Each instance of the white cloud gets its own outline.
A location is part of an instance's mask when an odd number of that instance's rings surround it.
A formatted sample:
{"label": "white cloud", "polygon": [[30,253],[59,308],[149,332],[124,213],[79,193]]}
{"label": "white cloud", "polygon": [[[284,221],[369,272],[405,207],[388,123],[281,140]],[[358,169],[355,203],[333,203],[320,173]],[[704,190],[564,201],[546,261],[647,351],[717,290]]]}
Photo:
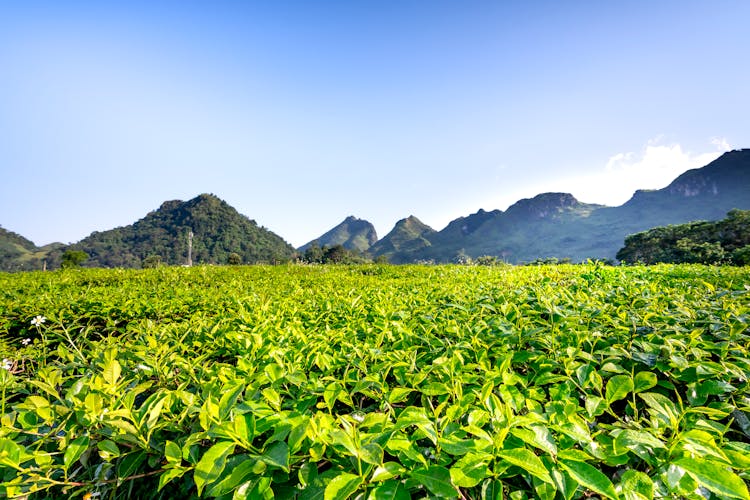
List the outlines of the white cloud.
{"label": "white cloud", "polygon": [[649,141],[640,152],[628,152],[615,154],[609,158],[604,168],[597,172],[562,180],[554,190],[572,192],[581,202],[598,203],[614,206],[620,205],[629,199],[637,189],[659,189],[664,187],[681,174],[687,170],[704,166],[720,156],[724,152],[732,149],[725,138],[712,138],[710,142],[714,147],[713,151],[698,153],[683,150],[682,146],[676,143],[664,144],[662,136]]}

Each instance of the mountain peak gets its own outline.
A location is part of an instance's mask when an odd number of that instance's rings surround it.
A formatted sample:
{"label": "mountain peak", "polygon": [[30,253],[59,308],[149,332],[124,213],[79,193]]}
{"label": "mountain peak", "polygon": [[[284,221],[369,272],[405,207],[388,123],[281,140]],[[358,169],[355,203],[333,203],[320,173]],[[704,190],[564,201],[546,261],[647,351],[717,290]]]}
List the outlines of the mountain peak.
{"label": "mountain peak", "polygon": [[162,203],[159,209],[150,212],[132,225],[92,234],[71,247],[86,252],[90,255],[89,264],[94,266],[111,267],[139,267],[145,258],[156,255],[164,263],[173,265],[186,263],[188,250],[188,232],[193,234],[191,261],[199,263],[228,263],[230,254],[237,254],[243,263],[284,261],[292,257],[293,249],[277,235],[260,227],[214,194],[201,194],[187,201],[172,200]]}
{"label": "mountain peak", "polygon": [[397,254],[401,253],[417,251],[431,244],[429,240],[430,236],[437,233],[434,229],[420,221],[416,216],[411,215],[406,218],[399,220],[388,234],[371,247],[370,252],[376,256],[385,256],[394,263],[398,263],[399,258]]}
{"label": "mountain peak", "polygon": [[546,218],[554,215],[567,209],[574,208],[582,204],[570,193],[561,193],[550,192],[537,195],[533,198],[520,200],[508,208],[506,212],[507,215],[518,215],[539,218]]}
{"label": "mountain peak", "polygon": [[377,235],[374,226],[368,221],[349,215],[342,222],[316,239],[309,242],[298,249],[303,252],[315,244],[321,247],[332,247],[337,245],[341,245],[350,250],[357,250],[363,252],[367,251],[377,240]]}

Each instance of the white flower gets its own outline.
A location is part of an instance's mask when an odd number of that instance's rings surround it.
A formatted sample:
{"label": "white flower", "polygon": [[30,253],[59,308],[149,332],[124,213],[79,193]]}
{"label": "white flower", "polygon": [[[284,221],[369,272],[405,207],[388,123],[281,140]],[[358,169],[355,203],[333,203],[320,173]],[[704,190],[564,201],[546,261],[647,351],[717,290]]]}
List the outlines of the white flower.
{"label": "white flower", "polygon": [[26,346],[30,344],[31,343],[31,339],[30,338],[26,338],[21,341],[22,345]]}
{"label": "white flower", "polygon": [[9,371],[11,370],[13,365],[12,360],[4,358],[3,357],[2,364],[0,364],[0,368]]}
{"label": "white flower", "polygon": [[39,327],[40,326],[44,323],[45,323],[46,319],[45,317],[41,315],[37,315],[36,317],[31,320],[31,325]]}
{"label": "white flower", "polygon": [[364,421],[365,417],[361,414],[357,413],[353,414],[350,416],[356,421],[360,423]]}

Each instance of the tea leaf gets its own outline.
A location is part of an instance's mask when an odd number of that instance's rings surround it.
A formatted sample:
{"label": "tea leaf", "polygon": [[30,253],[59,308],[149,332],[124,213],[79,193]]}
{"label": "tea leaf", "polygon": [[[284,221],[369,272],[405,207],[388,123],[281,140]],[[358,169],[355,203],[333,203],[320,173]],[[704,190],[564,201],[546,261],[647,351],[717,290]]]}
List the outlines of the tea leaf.
{"label": "tea leaf", "polygon": [[560,460],[560,464],[571,476],[575,480],[581,485],[588,489],[608,498],[617,499],[618,496],[612,482],[600,471],[587,463],[567,460]]}
{"label": "tea leaf", "polygon": [[219,478],[225,467],[227,458],[234,450],[235,443],[227,441],[222,441],[210,447],[203,455],[201,459],[196,466],[194,473],[194,480],[199,496],[207,485],[209,485]]}
{"label": "tea leaf", "polygon": [[745,500],[750,500],[750,494],[744,481],[725,466],[719,465],[710,461],[698,458],[682,458],[672,463],[685,470],[689,473],[703,486],[715,494],[728,498],[735,498]]}
{"label": "tea leaf", "polygon": [[346,499],[358,490],[363,481],[362,477],[349,473],[341,473],[332,479],[325,489],[324,498],[326,500],[344,500]]}

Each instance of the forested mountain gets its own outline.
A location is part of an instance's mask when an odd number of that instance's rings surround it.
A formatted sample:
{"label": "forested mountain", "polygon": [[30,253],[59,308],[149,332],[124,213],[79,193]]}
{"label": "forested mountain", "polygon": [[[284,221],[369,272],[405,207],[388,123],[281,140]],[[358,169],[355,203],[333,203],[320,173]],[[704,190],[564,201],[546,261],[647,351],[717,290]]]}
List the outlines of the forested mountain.
{"label": "forested mountain", "polygon": [[617,254],[617,259],[631,263],[638,262],[649,264],[662,262],[669,263],[700,263],[713,264],[726,262],[742,265],[750,265],[750,211],[733,210],[728,213],[726,218],[717,222],[700,221],[654,228],[647,231],[628,236],[625,240],[625,245]]}
{"label": "forested mountain", "polygon": [[304,252],[313,245],[330,248],[340,245],[349,250],[355,250],[361,252],[365,252],[378,240],[375,228],[370,222],[353,216],[349,216],[338,225],[314,240],[309,242],[298,249],[300,252]]}
{"label": "forested mountain", "polygon": [[159,209],[148,214],[142,219],[131,225],[96,233],[67,248],[71,250],[81,250],[90,255],[85,266],[118,267],[141,267],[144,260],[150,257],[169,265],[185,264],[188,258],[189,234],[192,230],[192,263],[224,264],[229,262],[231,254],[237,254],[241,263],[271,263],[289,260],[294,253],[294,249],[280,237],[239,213],[225,202],[211,194],[204,194],[185,202],[178,200],[164,202]]}
{"label": "forested mountain", "polygon": [[420,249],[397,252],[391,257],[394,262],[410,262],[424,260],[450,262],[465,256],[474,258],[484,255],[491,255],[515,263],[549,257],[568,258],[576,262],[589,258],[614,259],[626,236],[654,227],[700,220],[718,220],[733,208],[750,209],[750,148],[726,153],[705,167],[685,172],[664,189],[648,191],[637,191],[627,203],[617,208],[581,203],[568,193],[547,193],[515,203],[504,212],[497,210],[487,212],[483,211],[451,222],[445,229],[427,237],[430,242]]}

